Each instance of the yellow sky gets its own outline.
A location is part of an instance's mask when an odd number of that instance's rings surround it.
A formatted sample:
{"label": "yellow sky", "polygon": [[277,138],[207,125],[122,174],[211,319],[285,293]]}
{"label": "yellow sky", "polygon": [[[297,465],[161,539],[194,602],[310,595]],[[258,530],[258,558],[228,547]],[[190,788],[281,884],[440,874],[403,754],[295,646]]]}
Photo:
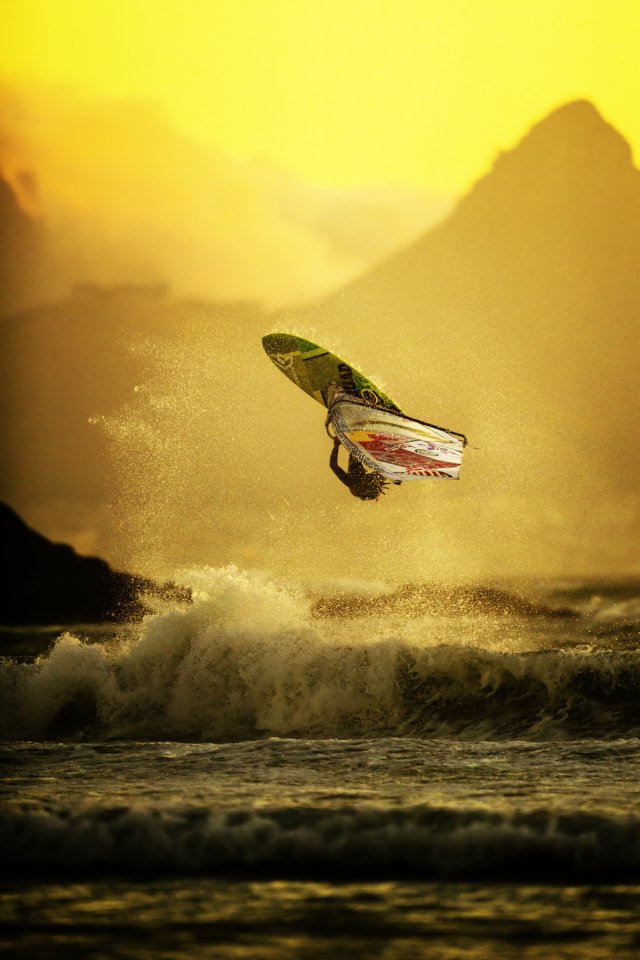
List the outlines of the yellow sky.
{"label": "yellow sky", "polygon": [[640,72],[637,67],[637,39],[640,34],[640,4],[635,0],[484,0],[243,0],[0,0],[4,25],[0,39],[0,61],[5,77],[66,86],[89,97],[131,97],[158,100],[177,127],[238,157],[262,158],[316,181],[339,186],[397,181],[460,194],[487,169],[497,150],[511,147],[534,122],[562,103],[575,98],[589,98],[638,150],[640,143]]}

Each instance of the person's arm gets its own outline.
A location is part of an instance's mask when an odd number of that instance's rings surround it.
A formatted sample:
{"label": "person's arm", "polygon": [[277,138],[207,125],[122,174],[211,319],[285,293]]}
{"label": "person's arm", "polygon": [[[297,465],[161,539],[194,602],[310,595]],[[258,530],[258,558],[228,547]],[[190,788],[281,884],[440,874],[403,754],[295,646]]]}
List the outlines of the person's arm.
{"label": "person's arm", "polygon": [[330,457],[330,468],[342,483],[350,487],[350,478],[348,473],[339,466],[338,461],[338,456],[340,445],[339,441],[336,438]]}
{"label": "person's arm", "polygon": [[367,472],[363,464],[354,456],[350,452],[348,467],[348,474],[352,481],[360,481],[367,476]]}

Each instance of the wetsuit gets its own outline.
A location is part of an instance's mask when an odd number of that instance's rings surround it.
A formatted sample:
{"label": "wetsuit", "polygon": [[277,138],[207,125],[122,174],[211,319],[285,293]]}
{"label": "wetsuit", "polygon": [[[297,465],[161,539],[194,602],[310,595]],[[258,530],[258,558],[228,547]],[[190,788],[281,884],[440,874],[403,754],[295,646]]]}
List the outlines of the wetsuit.
{"label": "wetsuit", "polygon": [[348,472],[341,468],[338,463],[339,443],[334,443],[330,458],[330,466],[335,475],[349,488],[351,494],[361,499],[376,499],[382,491],[384,483],[376,474],[368,472],[362,463],[350,453],[349,458]]}

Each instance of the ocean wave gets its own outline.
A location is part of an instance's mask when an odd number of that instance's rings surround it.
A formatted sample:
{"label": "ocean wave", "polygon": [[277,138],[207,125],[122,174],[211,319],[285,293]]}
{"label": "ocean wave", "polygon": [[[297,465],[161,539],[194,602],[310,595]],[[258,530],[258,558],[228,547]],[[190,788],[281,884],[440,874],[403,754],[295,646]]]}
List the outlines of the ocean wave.
{"label": "ocean wave", "polygon": [[206,807],[146,808],[126,806],[91,808],[78,812],[48,808],[0,811],[0,861],[14,873],[28,874],[62,870],[140,873],[261,873],[284,874],[306,873],[348,876],[414,876],[446,880],[496,879],[592,882],[640,879],[640,820],[576,812],[560,814],[547,810],[508,815],[481,810],[438,807],[331,809],[297,807],[217,812]]}
{"label": "ocean wave", "polygon": [[48,654],[30,663],[0,663],[0,734],[7,739],[93,738],[232,741],[267,736],[307,737],[414,736],[472,739],[526,739],[613,738],[640,735],[640,656],[637,643],[619,650],[575,644],[569,648],[511,652],[508,630],[501,621],[501,650],[476,645],[474,627],[467,617],[454,622],[453,633],[443,634],[435,621],[421,621],[415,632],[393,633],[385,622],[316,620],[307,598],[264,577],[229,569],[200,572],[191,583],[195,603],[149,617],[136,637],[126,633],[109,644],[89,643],[65,633]]}

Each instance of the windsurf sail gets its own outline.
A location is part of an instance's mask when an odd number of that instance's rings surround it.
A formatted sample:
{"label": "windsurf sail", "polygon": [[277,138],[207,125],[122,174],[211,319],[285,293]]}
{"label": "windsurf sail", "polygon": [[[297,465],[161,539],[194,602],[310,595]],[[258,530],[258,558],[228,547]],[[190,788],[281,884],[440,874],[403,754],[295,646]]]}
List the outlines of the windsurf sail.
{"label": "windsurf sail", "polygon": [[332,425],[336,435],[344,447],[363,464],[391,481],[421,480],[435,478],[459,479],[463,449],[467,440],[464,436],[406,416],[401,413],[367,404],[341,391],[336,390],[330,403],[327,423]]}

